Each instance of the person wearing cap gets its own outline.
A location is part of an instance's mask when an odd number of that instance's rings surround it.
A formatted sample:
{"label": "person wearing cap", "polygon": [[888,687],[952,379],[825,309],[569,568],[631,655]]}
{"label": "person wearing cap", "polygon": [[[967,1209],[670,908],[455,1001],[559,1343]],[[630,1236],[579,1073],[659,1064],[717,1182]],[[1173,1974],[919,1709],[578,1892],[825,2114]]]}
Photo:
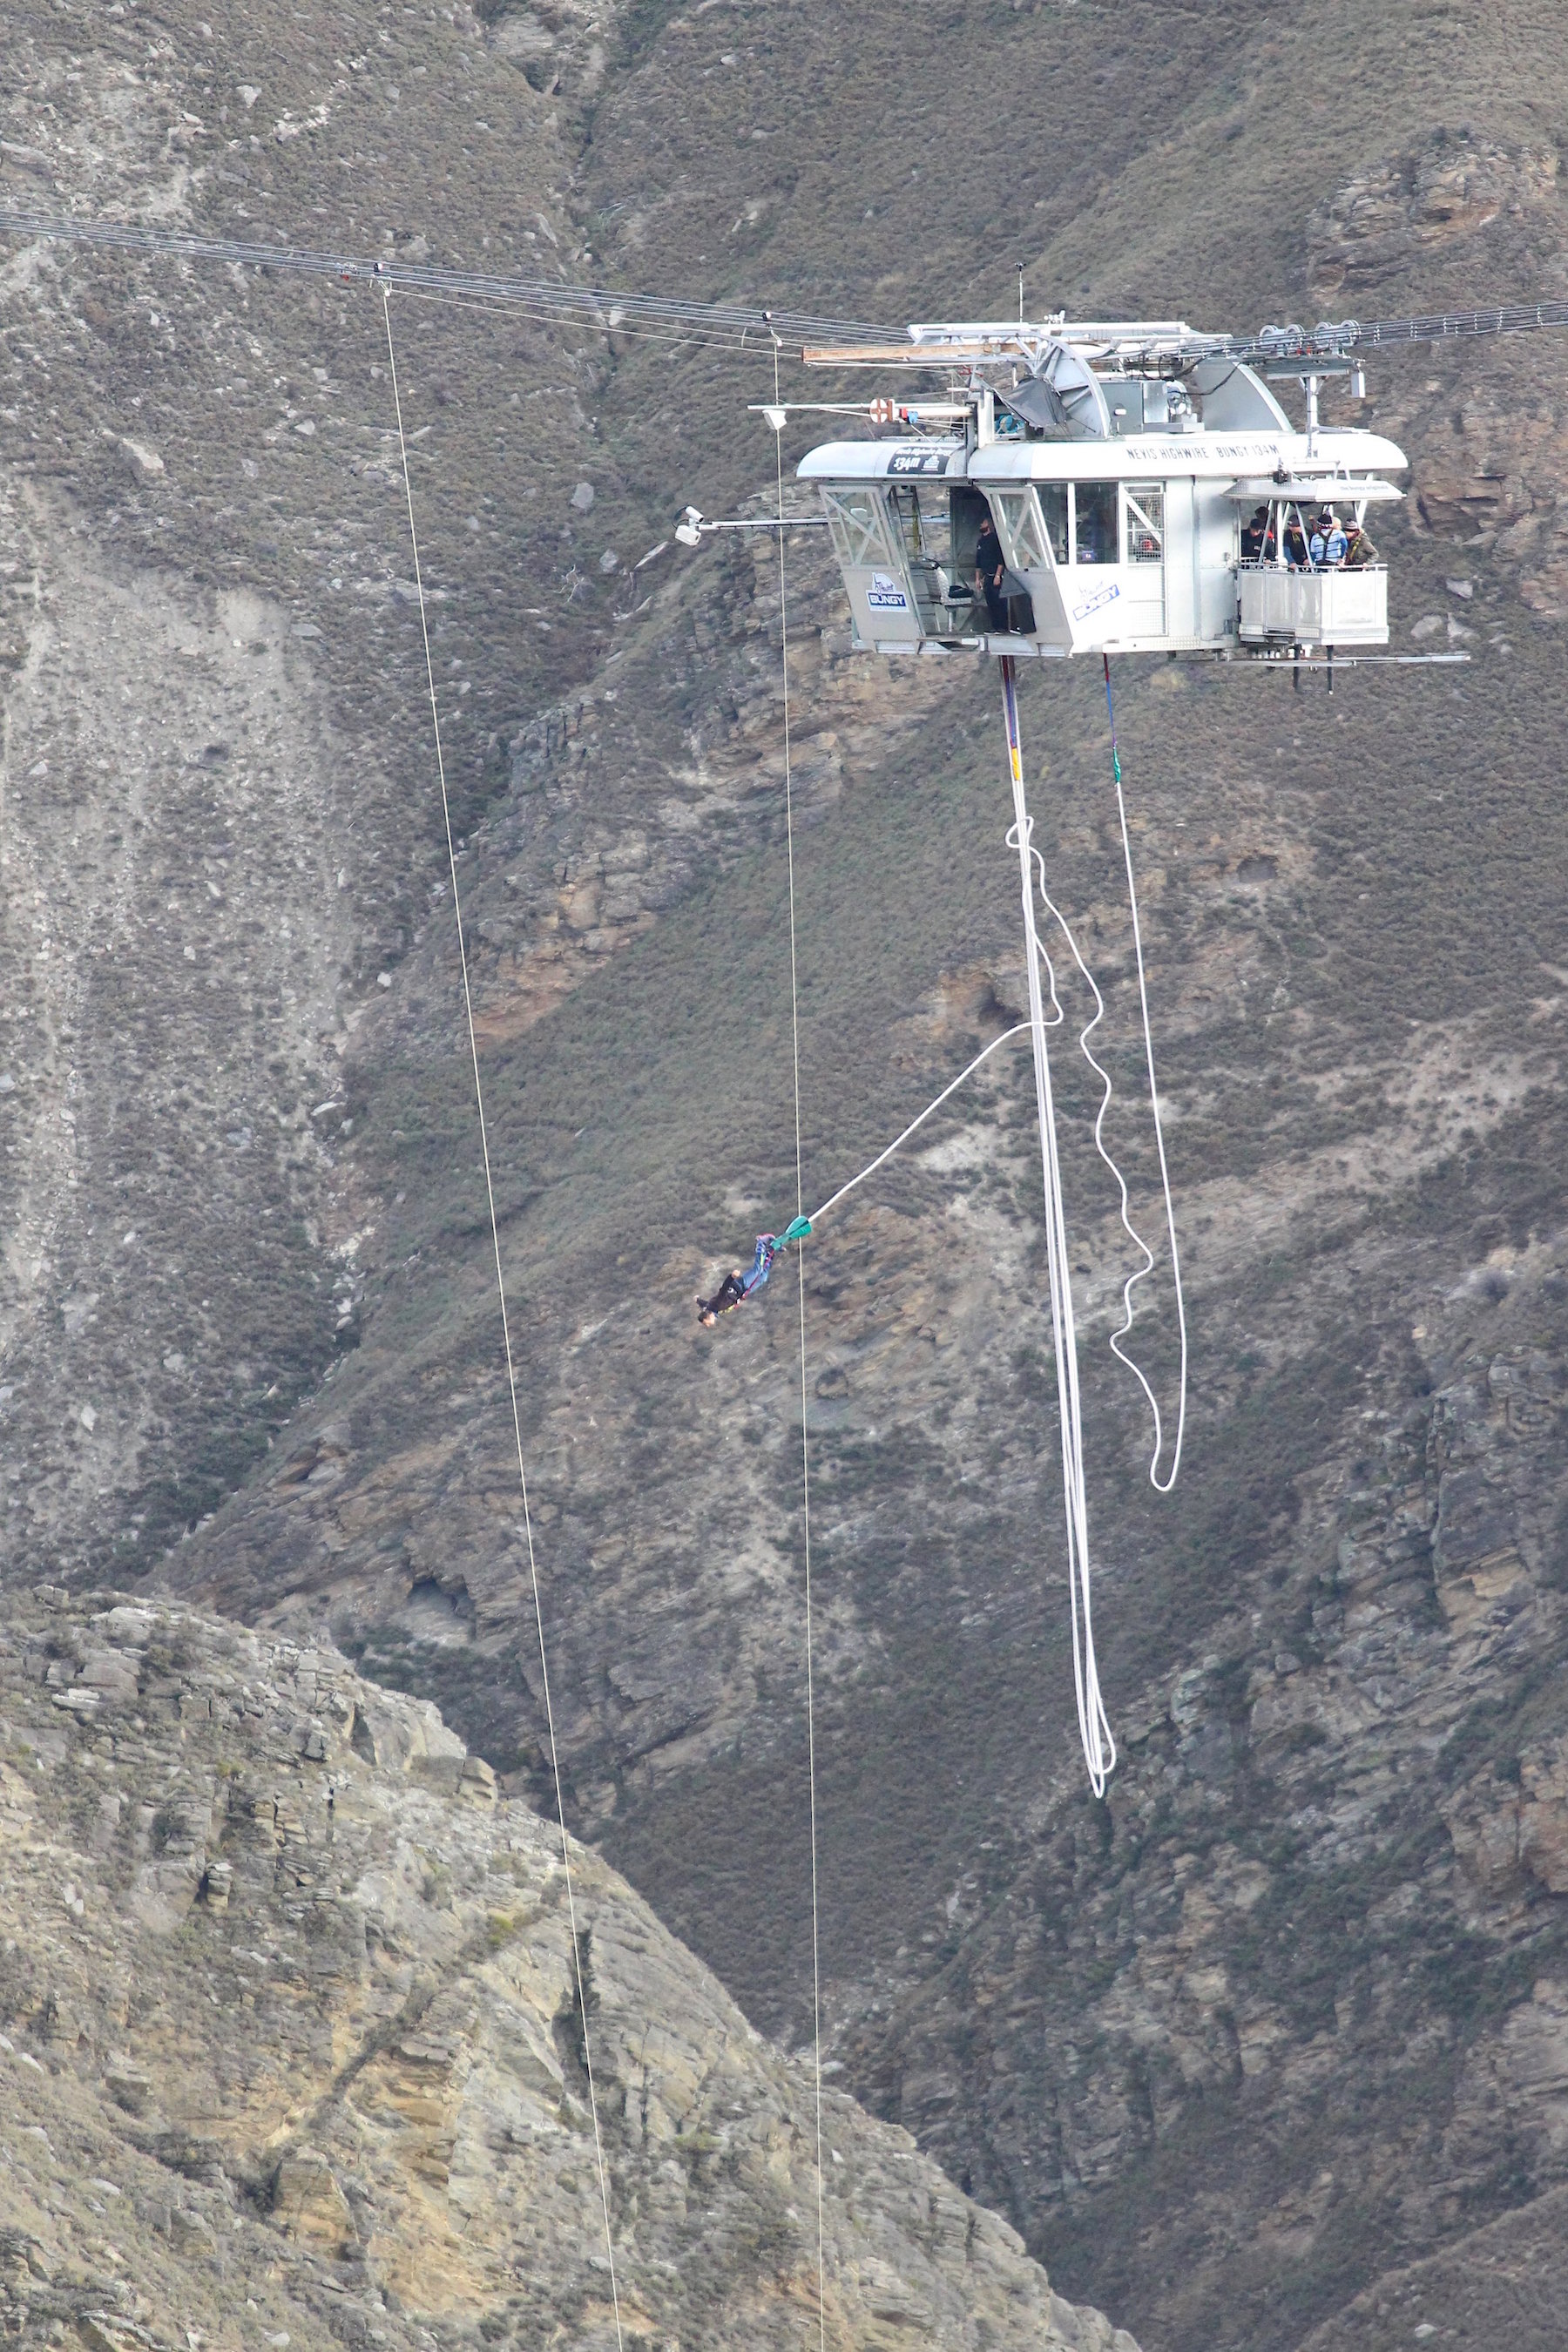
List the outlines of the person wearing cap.
{"label": "person wearing cap", "polygon": [[1344,531],[1331,509],[1324,509],[1318,517],[1309,542],[1310,558],[1314,567],[1338,568],[1343,564],[1349,545]]}
{"label": "person wearing cap", "polygon": [[1258,562],[1264,560],[1268,531],[1268,511],[1267,504],[1259,504],[1244,526],[1241,534],[1241,556],[1244,562]]}
{"label": "person wearing cap", "polygon": [[1363,526],[1358,522],[1352,522],[1348,532],[1347,551],[1344,559],[1345,568],[1363,568],[1375,564],[1379,560],[1377,551]]}

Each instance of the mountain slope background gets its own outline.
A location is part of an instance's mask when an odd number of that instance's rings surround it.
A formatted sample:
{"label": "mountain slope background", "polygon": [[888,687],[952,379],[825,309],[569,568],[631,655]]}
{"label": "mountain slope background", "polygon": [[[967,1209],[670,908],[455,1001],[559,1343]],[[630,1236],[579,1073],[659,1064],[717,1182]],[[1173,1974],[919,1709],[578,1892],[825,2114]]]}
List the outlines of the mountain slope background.
{"label": "mountain slope background", "polygon": [[[1072,1724],[1048,1339],[1025,1076],[1005,1047],[927,1150],[896,1164],[807,1254],[826,2023],[843,2079],[1005,2213],[1066,2292],[1152,2345],[1297,2341],[1488,2258],[1564,2176],[1563,383],[1553,339],[1419,350],[1375,370],[1370,421],[1412,458],[1412,498],[1381,534],[1399,645],[1472,656],[1462,671],[1366,669],[1294,697],[1282,679],[1121,664],[1116,678],[1184,1258],[1194,1387],[1183,1482],[1160,1504],[1143,1483],[1147,1435],[1104,1355],[1124,1262],[1089,1143],[1091,1095],[1060,1056],[1071,1119],[1103,1672],[1124,1759],[1105,1807],[1081,1788]],[[3,283],[8,1576],[147,1578],[298,1634],[315,1625],[446,1715],[513,1785],[545,1801],[536,1660],[378,300],[370,289],[12,247]],[[709,1338],[692,1328],[690,1293],[795,1206],[776,574],[763,540],[677,558],[669,518],[688,497],[719,513],[770,495],[770,372],[526,321],[397,303],[571,1820],[714,1968],[749,2015],[797,2045],[810,2024],[795,1317],[783,1274],[754,1314]],[[178,8],[17,12],[0,160],[7,200],[872,318],[1037,309],[1226,322],[1389,313],[1563,291],[1561,32],[1542,6],[982,7],[939,27],[876,5],[249,13],[225,29]],[[788,541],[806,1206],[862,1163],[1009,1017],[1022,987],[990,676],[888,674],[852,656],[815,533]],[[1088,667],[1024,681],[1038,824],[1063,905],[1085,924],[1121,1089],[1114,1141],[1157,1213],[1099,679]],[[1169,1303],[1150,1318],[1151,1360],[1172,1380]]]}

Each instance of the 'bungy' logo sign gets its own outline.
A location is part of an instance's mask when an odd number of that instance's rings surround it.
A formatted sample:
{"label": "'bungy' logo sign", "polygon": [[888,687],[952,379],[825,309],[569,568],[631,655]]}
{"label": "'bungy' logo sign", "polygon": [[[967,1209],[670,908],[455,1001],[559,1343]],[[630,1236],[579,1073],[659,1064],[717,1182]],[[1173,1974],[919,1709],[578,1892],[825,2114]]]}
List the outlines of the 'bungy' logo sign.
{"label": "'bungy' logo sign", "polygon": [[908,600],[902,589],[892,577],[881,572],[873,572],[870,587],[867,590],[867,604],[871,610],[883,612],[908,611]]}
{"label": "'bungy' logo sign", "polygon": [[1120,596],[1120,583],[1112,583],[1074,607],[1072,618],[1081,621]]}

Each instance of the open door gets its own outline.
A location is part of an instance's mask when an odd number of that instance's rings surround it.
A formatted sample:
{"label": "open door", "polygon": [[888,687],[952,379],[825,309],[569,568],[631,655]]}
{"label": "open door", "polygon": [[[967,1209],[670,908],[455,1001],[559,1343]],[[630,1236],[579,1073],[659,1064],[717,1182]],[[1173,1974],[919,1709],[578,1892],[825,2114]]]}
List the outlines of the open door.
{"label": "open door", "polygon": [[[1072,642],[1061,595],[1052,530],[1035,487],[1021,485],[994,488],[985,500],[972,489],[952,491],[953,499],[973,499],[982,511],[989,502],[1008,563],[1009,574],[1025,593],[1010,601],[1010,617],[1016,631],[1065,653]],[[976,620],[977,628],[987,625],[982,614]],[[1046,485],[1047,499],[1057,486]]]}

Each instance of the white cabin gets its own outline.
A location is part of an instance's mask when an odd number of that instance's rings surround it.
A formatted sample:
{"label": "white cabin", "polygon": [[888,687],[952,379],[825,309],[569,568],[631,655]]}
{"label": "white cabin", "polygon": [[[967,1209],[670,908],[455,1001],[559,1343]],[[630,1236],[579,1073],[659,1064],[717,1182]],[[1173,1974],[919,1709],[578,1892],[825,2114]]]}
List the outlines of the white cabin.
{"label": "white cabin", "polygon": [[[955,650],[1060,656],[1084,652],[1253,652],[1382,646],[1387,642],[1387,571],[1374,561],[1333,563],[1310,552],[1316,517],[1329,509],[1352,538],[1369,506],[1401,497],[1387,477],[1407,466],[1395,444],[1366,431],[1318,426],[1315,375],[1309,384],[1309,427],[1298,431],[1256,369],[1234,361],[1201,360],[1175,378],[1099,373],[1066,338],[1050,342],[1046,362],[1008,389],[968,376],[935,407],[876,405],[907,428],[896,437],[837,442],[811,450],[797,470],[823,499],[859,646],[889,656]],[[1005,557],[1005,614],[994,616],[975,588],[975,542],[989,510]],[[1260,506],[1268,509],[1265,549],[1244,562],[1242,527]]]}

